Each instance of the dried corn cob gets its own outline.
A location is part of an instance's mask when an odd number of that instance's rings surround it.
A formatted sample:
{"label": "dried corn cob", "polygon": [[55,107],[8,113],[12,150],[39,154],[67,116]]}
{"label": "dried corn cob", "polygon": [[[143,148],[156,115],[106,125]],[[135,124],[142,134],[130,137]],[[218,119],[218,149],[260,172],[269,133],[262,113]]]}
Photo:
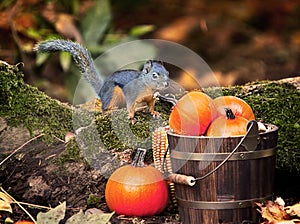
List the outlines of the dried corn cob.
{"label": "dried corn cob", "polygon": [[[167,132],[170,129],[167,127],[161,127],[157,129],[152,133],[152,140],[153,158],[155,167],[163,173],[163,174],[168,173],[172,173],[172,165],[171,163],[170,152],[166,150],[168,149],[168,145]],[[177,208],[177,202],[175,192],[175,185],[172,181],[168,181],[170,196],[171,201],[174,208]]]}
{"label": "dried corn cob", "polygon": [[166,130],[167,132],[168,128],[166,127],[161,127],[157,129],[152,133],[152,143],[153,155],[154,163],[155,167],[163,173],[172,173],[172,167],[171,163],[170,154],[169,152],[166,153],[168,145]]}

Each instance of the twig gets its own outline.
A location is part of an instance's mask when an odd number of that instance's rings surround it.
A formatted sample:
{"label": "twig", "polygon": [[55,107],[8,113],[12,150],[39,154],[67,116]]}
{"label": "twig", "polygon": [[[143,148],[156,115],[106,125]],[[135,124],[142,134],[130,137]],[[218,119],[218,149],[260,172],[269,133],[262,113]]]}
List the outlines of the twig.
{"label": "twig", "polygon": [[54,138],[63,143],[65,143],[67,142],[55,136],[54,137]]}
{"label": "twig", "polygon": [[[19,204],[24,205],[31,207],[37,208],[40,209],[45,209],[49,210],[53,209],[50,207],[38,205],[24,202],[18,202]],[[15,201],[12,203],[17,203]]]}
{"label": "twig", "polygon": [[15,150],[3,160],[0,162],[0,166],[11,157],[17,152],[21,149],[26,145],[30,143],[32,141],[40,137],[44,136],[44,134],[39,134],[41,135],[36,136],[33,138],[29,140],[23,144]]}

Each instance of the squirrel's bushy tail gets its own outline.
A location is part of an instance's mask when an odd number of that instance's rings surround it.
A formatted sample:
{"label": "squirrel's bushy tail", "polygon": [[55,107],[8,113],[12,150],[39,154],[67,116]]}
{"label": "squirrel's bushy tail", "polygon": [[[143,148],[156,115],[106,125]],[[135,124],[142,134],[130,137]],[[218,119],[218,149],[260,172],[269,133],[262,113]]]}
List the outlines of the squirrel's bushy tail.
{"label": "squirrel's bushy tail", "polygon": [[41,42],[36,45],[34,49],[35,51],[44,52],[51,52],[64,51],[70,53],[79,69],[82,74],[92,86],[96,92],[98,94],[100,90],[102,83],[100,76],[89,53],[86,48],[84,48],[81,44],[74,42],[66,40],[58,39],[54,40],[49,40]]}

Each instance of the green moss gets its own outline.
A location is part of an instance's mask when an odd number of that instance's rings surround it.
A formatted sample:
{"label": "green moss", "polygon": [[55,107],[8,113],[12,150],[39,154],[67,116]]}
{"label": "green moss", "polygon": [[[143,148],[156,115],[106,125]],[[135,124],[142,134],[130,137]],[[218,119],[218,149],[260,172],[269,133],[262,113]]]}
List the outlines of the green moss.
{"label": "green moss", "polygon": [[262,86],[258,85],[243,93],[239,94],[239,97],[243,98],[252,108],[257,119],[265,123],[273,124],[279,127],[277,158],[277,167],[281,169],[287,169],[291,171],[294,170],[298,172],[300,171],[300,103],[300,91],[295,88],[295,86],[288,84],[269,83]]}
{"label": "green moss", "polygon": [[168,125],[168,118],[169,114],[161,112],[161,118],[153,118],[151,114],[143,112],[137,112],[135,118],[136,116],[136,121],[133,125],[130,120],[127,119],[128,114],[126,109],[122,109],[111,113],[113,114],[105,115],[99,114],[96,118],[96,122],[98,131],[100,135],[101,140],[107,149],[116,149],[121,151],[128,148],[135,148],[140,147],[148,149],[152,149],[151,140],[151,134],[155,129],[159,127]]}
{"label": "green moss", "polygon": [[64,138],[65,132],[72,130],[72,111],[69,106],[64,105],[53,99],[52,99],[36,88],[24,83],[23,78],[23,74],[20,70],[20,64],[17,66],[13,66],[0,62],[0,116],[5,118],[10,126],[24,125],[32,134],[34,130],[39,130],[40,132],[45,133],[45,137],[50,141],[55,139],[55,137]]}
{"label": "green moss", "polygon": [[98,207],[102,201],[102,196],[93,194],[90,194],[87,200],[87,204],[90,206],[93,206]]}
{"label": "green moss", "polygon": [[67,142],[65,146],[65,150],[53,161],[54,163],[59,165],[62,166],[66,163],[69,162],[75,162],[84,161],[84,159],[81,151],[74,137],[71,140]]}
{"label": "green moss", "polygon": [[230,87],[211,87],[203,89],[203,91],[213,99],[220,96],[229,95],[236,96],[243,92],[243,87],[241,86],[232,86]]}

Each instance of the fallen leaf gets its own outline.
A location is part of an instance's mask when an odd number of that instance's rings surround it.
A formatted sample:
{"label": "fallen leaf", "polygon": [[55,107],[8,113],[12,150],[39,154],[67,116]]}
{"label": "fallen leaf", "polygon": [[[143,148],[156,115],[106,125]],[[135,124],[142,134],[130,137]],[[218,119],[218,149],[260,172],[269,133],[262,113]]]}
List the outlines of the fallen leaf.
{"label": "fallen leaf", "polygon": [[0,211],[7,211],[11,213],[12,213],[11,203],[13,202],[12,198],[9,197],[9,196],[2,192],[0,192]]}
{"label": "fallen leaf", "polygon": [[88,224],[104,224],[108,223],[114,213],[115,212],[110,213],[96,214],[89,214],[85,215],[82,210],[81,211],[69,218],[66,223],[67,224],[81,223]]}
{"label": "fallen leaf", "polygon": [[294,221],[296,220],[286,220],[284,221],[276,222],[273,224],[294,224],[299,223]]}
{"label": "fallen leaf", "polygon": [[4,221],[5,224],[13,223],[12,224],[15,222],[9,217],[7,217]]}
{"label": "fallen leaf", "polygon": [[293,216],[295,215],[299,217],[300,217],[300,203],[298,203],[292,206],[287,206],[285,209],[287,213]]}
{"label": "fallen leaf", "polygon": [[13,202],[13,199],[4,193],[2,192],[0,192],[0,199],[1,199],[6,202],[11,202],[9,203]]}
{"label": "fallen leaf", "polygon": [[[280,204],[278,205],[284,206],[285,204],[284,200],[280,197],[277,197],[275,201],[275,203]],[[262,123],[260,124],[265,125],[263,123],[259,122],[256,123]]]}
{"label": "fallen leaf", "polygon": [[258,203],[257,204],[260,208],[260,210],[258,210],[263,218],[269,222],[266,223],[272,223],[276,224],[280,221],[290,220],[289,219],[289,217],[287,213],[285,212],[284,207],[274,202],[271,201],[267,201],[265,205]]}
{"label": "fallen leaf", "polygon": [[66,206],[66,202],[63,202],[58,206],[45,213],[40,212],[37,216],[37,223],[40,224],[59,224],[59,223],[65,216]]}
{"label": "fallen leaf", "polygon": [[287,216],[287,214],[284,210],[284,207],[278,204],[271,201],[269,201],[266,206],[267,208],[270,212],[275,220],[286,220]]}
{"label": "fallen leaf", "polygon": [[0,211],[6,211],[12,213],[12,209],[10,203],[6,201],[0,200]]}
{"label": "fallen leaf", "polygon": [[96,208],[89,208],[91,209],[87,209],[85,212],[85,215],[96,214],[103,214],[105,213],[101,210]]}

